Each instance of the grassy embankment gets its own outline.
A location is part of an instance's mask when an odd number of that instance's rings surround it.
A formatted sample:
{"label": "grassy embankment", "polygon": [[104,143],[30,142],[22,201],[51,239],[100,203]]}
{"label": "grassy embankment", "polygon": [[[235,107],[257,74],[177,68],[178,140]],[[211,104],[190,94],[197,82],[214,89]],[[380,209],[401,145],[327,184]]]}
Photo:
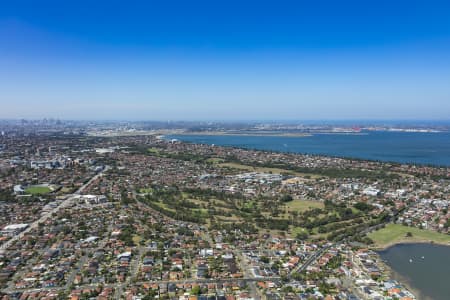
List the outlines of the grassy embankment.
{"label": "grassy embankment", "polygon": [[[400,224],[387,224],[385,228],[369,233],[368,235],[375,243],[375,248],[386,248],[395,244],[404,243],[428,243],[430,242],[439,244],[450,245],[450,235],[440,233],[433,231],[427,230],[423,230],[418,228],[405,226]],[[413,236],[407,236],[409,231]]]}

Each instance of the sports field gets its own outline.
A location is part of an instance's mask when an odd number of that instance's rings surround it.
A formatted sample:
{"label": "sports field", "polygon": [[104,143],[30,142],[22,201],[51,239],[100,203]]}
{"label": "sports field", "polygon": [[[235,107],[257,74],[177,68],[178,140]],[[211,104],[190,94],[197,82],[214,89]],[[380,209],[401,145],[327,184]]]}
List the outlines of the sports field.
{"label": "sports field", "polygon": [[28,194],[36,195],[43,194],[47,194],[51,192],[52,191],[51,188],[50,188],[46,186],[30,186],[24,191]]}

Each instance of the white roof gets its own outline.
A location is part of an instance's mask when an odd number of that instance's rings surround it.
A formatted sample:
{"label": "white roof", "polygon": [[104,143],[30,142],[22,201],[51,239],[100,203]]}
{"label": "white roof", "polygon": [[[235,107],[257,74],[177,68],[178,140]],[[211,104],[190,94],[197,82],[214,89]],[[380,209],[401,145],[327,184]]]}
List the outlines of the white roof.
{"label": "white roof", "polygon": [[89,237],[82,241],[88,243],[89,243],[94,241],[98,239],[98,237],[96,236],[93,236]]}
{"label": "white roof", "polygon": [[120,259],[122,257],[130,257],[131,256],[131,252],[125,252],[123,253],[118,255],[117,258]]}
{"label": "white roof", "polygon": [[3,230],[12,230],[23,229],[27,227],[29,225],[27,224],[12,224],[5,226]]}

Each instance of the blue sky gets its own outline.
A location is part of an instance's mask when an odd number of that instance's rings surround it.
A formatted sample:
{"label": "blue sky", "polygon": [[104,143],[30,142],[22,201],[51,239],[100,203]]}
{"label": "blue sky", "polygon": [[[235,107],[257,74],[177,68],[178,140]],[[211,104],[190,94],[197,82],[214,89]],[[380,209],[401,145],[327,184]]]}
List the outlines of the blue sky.
{"label": "blue sky", "polygon": [[0,2],[0,118],[124,119],[135,120],[237,120],[386,119],[450,119],[450,1],[116,1],[16,1]]}

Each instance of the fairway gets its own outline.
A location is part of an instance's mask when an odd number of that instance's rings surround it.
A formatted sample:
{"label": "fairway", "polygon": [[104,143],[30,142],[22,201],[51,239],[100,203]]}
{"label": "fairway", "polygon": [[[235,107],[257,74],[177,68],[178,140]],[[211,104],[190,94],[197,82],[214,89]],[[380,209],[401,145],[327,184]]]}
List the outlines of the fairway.
{"label": "fairway", "polygon": [[301,212],[306,211],[310,209],[316,208],[320,208],[320,209],[324,208],[324,204],[323,203],[318,201],[300,200],[293,200],[293,201],[285,203],[286,207],[291,211],[296,211]]}
{"label": "fairway", "polygon": [[212,157],[214,158],[210,158],[206,160],[207,162],[215,164],[222,163],[224,162],[224,159],[220,158]]}
{"label": "fairway", "polygon": [[152,148],[148,148],[147,150],[149,153],[156,154],[156,155],[160,153],[161,151],[161,150],[155,147],[150,147]]}
{"label": "fairway", "polygon": [[139,245],[141,241],[142,240],[144,239],[140,236],[135,234],[134,236],[133,234],[132,241],[133,241],[135,245]]}
{"label": "fairway", "polygon": [[43,194],[47,194],[53,191],[52,190],[52,189],[46,186],[30,186],[24,191],[28,194],[36,195]]}
{"label": "fairway", "polygon": [[[450,235],[440,233],[428,230],[424,230],[417,228],[413,227],[409,227],[399,224],[388,224],[385,228],[369,233],[368,235],[375,243],[375,247],[383,248],[399,243],[426,242],[433,242],[441,244],[450,244]],[[407,237],[406,234],[409,232],[413,233],[411,237]]]}

